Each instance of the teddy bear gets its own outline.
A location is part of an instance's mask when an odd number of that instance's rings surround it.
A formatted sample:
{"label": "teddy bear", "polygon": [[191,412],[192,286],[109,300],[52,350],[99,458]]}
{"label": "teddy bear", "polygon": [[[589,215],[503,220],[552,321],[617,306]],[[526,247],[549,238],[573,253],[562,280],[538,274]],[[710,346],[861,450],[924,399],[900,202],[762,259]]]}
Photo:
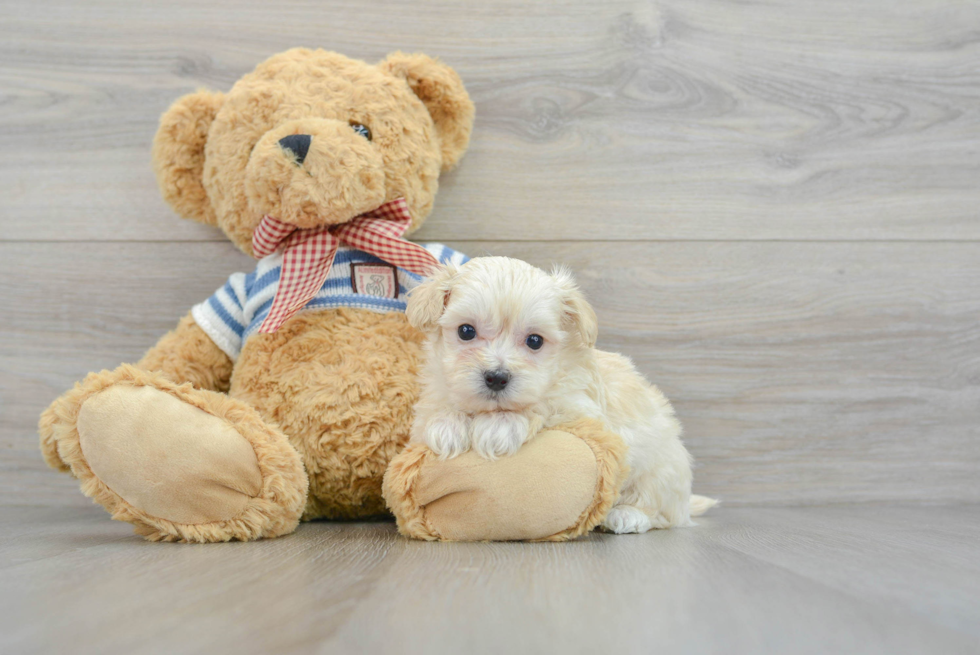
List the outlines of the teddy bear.
{"label": "teddy bear", "polygon": [[275,537],[293,532],[301,519],[353,519],[394,513],[403,534],[423,539],[572,538],[599,523],[625,470],[621,441],[593,423],[564,426],[538,438],[509,461],[440,460],[422,448],[406,448],[415,400],[422,337],[405,319],[405,296],[441,263],[466,261],[466,256],[440,244],[419,245],[402,238],[419,227],[432,210],[441,172],[454,168],[468,146],[475,108],[455,70],[426,55],[394,52],[375,65],[327,51],[297,48],[270,57],[224,93],[201,90],[178,99],[163,115],[153,144],[152,162],[163,197],[180,216],[220,228],[235,246],[259,260],[253,272],[232,274],[214,295],[197,305],[137,363],[91,374],[51,404],[39,422],[41,448],[48,465],[75,475],[86,495],[152,541],[211,542]]}

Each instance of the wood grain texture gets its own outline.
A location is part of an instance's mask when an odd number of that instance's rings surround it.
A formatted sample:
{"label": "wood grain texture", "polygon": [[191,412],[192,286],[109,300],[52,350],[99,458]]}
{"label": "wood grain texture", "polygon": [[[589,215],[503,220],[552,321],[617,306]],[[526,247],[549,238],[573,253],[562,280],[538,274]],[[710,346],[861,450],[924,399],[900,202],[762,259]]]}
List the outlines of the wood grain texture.
{"label": "wood grain texture", "polygon": [[980,633],[980,572],[975,555],[980,529],[980,507],[925,508],[884,506],[872,507],[718,509],[691,528],[632,536],[594,535],[570,544],[421,543],[399,538],[392,524],[305,523],[293,536],[263,542],[198,546],[147,543],[130,534],[128,525],[111,523],[99,509],[0,508],[0,650],[6,653],[61,652],[110,654],[127,652],[244,653],[546,653],[646,652],[721,653],[975,653]]}
{"label": "wood grain texture", "polygon": [[980,239],[980,37],[980,7],[975,3],[935,0],[732,3],[719,0],[588,0],[461,2],[314,2],[307,0],[138,3],[121,0],[8,0],[0,6],[0,124],[5,156],[0,161],[3,240],[221,240],[217,231],[174,220],[157,195],[147,157],[158,115],[177,97],[202,85],[224,90],[265,56],[295,45],[320,46],[375,61],[393,49],[422,50],[442,57],[463,75],[479,110],[472,148],[459,170],[445,177],[436,210],[421,239],[712,240],[779,239],[813,240]]}
{"label": "wood grain texture", "polygon": [[[980,262],[975,244],[933,243],[513,243],[450,242],[468,254],[508,254],[545,267],[560,261],[572,267],[600,317],[600,347],[626,353],[671,397],[686,428],[686,442],[697,459],[696,488],[731,504],[802,504],[899,500],[914,503],[980,502],[980,455],[977,414],[980,401]],[[0,440],[4,453],[0,503],[83,503],[72,483],[45,468],[37,449],[35,424],[39,413],[55,397],[88,372],[135,360],[196,303],[210,295],[234,269],[250,270],[251,261],[227,243],[89,243],[83,249],[72,243],[9,244],[0,244],[0,275],[21,280],[17,285],[0,286],[0,306],[16,309],[2,316],[5,338],[0,344],[0,402],[5,410]]]}

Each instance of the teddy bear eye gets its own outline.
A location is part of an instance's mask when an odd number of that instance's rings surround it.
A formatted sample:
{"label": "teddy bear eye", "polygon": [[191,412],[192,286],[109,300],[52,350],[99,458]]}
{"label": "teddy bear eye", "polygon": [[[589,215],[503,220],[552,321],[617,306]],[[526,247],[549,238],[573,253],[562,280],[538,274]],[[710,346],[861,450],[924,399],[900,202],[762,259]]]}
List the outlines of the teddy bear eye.
{"label": "teddy bear eye", "polygon": [[533,350],[537,350],[541,348],[544,342],[543,337],[537,334],[532,334],[527,337],[525,342],[528,347]]}
{"label": "teddy bear eye", "polygon": [[368,127],[362,124],[355,122],[351,122],[350,125],[352,129],[363,137],[370,141],[372,140],[372,136],[370,131]]}
{"label": "teddy bear eye", "polygon": [[460,339],[464,341],[468,341],[474,339],[476,336],[476,330],[472,325],[468,324],[464,324],[459,326],[457,332]]}

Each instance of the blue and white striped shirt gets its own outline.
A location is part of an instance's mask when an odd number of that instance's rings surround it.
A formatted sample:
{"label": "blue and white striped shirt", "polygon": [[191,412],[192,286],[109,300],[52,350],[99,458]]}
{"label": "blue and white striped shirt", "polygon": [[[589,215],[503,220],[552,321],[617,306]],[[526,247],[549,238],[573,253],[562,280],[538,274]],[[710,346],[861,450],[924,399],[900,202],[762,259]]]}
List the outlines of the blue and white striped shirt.
{"label": "blue and white striped shirt", "polygon": [[[232,360],[236,360],[246,339],[257,331],[270,309],[280,281],[282,253],[278,252],[260,260],[252,274],[234,273],[223,286],[207,300],[193,307],[192,314],[195,321]],[[422,282],[423,277],[412,272],[389,265],[371,254],[342,246],[338,250],[327,278],[320,290],[301,311],[327,308],[350,307],[383,313],[392,311],[405,312],[406,294]],[[466,256],[441,244],[422,244],[442,263],[462,264],[469,260]]]}

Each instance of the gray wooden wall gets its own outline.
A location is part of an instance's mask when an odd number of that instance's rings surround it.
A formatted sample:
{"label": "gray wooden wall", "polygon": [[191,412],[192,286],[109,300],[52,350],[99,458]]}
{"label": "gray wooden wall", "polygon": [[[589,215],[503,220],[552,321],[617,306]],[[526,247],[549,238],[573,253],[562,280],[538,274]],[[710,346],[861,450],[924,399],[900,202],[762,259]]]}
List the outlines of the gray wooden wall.
{"label": "gray wooden wall", "polygon": [[217,231],[177,219],[159,198],[148,161],[156,119],[174,98],[201,85],[223,90],[267,55],[295,45],[318,46],[373,61],[396,49],[437,54],[460,71],[479,109],[471,150],[458,170],[444,177],[437,207],[418,239],[444,241],[473,255],[491,253],[572,265],[600,314],[602,347],[626,352],[672,398],[686,427],[687,443],[697,458],[696,487],[733,505],[905,501],[948,504],[980,498],[980,5],[952,0],[778,0],[756,3],[686,0],[358,2],[288,1],[146,3],[1,0],[0,16],[0,504],[85,504],[72,481],[45,468],[36,447],[36,416],[54,397],[87,372],[136,359],[193,304],[210,294],[231,272],[251,266]]}

